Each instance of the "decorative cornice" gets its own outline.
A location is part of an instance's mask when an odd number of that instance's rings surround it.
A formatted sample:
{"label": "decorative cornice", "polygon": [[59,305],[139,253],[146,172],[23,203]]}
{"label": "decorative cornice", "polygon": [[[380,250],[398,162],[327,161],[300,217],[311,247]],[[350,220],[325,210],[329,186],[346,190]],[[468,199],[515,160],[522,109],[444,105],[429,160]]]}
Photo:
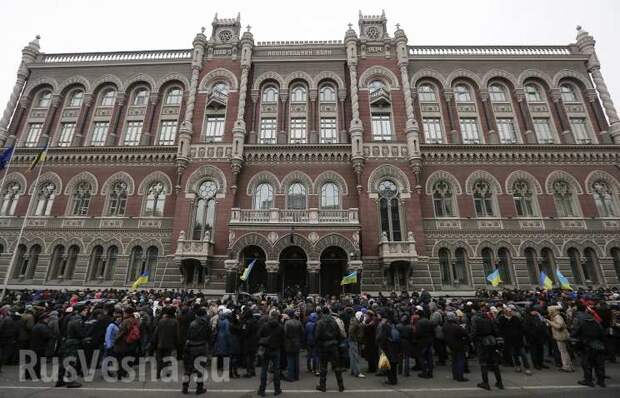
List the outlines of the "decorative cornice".
{"label": "decorative cornice", "polygon": [[[62,148],[50,148],[47,153],[46,164],[69,166],[80,166],[88,164],[107,165],[123,164],[158,165],[168,163],[173,166],[176,162],[177,146],[142,146],[138,147],[122,146],[111,146],[109,147],[84,147]],[[36,148],[18,148],[15,153],[14,158],[15,165],[30,165],[40,150]]]}
{"label": "decorative cornice", "polygon": [[350,161],[351,151],[351,144],[287,144],[285,145],[246,145],[244,148],[244,158],[246,162],[346,162]]}

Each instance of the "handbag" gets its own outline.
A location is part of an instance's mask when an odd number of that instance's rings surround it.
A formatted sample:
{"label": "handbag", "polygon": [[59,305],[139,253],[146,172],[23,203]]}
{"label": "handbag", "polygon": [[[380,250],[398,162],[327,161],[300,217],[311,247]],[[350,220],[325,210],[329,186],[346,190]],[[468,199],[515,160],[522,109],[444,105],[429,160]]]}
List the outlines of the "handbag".
{"label": "handbag", "polygon": [[381,352],[378,364],[378,368],[383,370],[387,370],[391,369],[391,366],[387,357],[385,353]]}

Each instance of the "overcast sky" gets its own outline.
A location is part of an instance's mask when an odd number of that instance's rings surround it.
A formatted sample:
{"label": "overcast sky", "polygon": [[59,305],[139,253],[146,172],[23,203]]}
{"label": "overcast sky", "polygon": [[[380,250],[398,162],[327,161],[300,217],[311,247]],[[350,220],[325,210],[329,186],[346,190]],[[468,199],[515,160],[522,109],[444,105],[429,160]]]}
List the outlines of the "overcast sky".
{"label": "overcast sky", "polygon": [[349,21],[357,28],[358,11],[368,14],[378,14],[385,8],[390,36],[395,29],[394,25],[399,22],[413,45],[538,44],[566,45],[575,41],[577,24],[595,36],[597,52],[602,64],[602,71],[616,104],[620,107],[620,54],[618,50],[620,11],[620,0],[424,0],[373,1],[361,0],[350,2],[333,0],[285,1],[139,0],[2,0],[0,6],[0,112],[4,109],[14,83],[22,48],[37,34],[41,34],[41,50],[46,53],[188,48],[201,26],[206,26],[209,33],[215,12],[221,17],[235,17],[240,11],[243,27],[250,23],[256,41],[283,40],[318,40],[343,39]]}

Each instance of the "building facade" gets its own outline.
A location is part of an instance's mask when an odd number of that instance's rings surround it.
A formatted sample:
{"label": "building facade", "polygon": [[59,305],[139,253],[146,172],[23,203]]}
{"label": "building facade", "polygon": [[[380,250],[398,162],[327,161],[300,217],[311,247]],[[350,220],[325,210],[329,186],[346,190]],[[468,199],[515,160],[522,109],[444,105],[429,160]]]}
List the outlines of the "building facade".
{"label": "building facade", "polygon": [[[38,38],[25,47],[14,89],[0,123],[0,145],[16,149],[12,160],[2,173],[0,205],[0,270],[9,287],[128,287],[142,273],[149,272],[149,287],[192,288],[214,293],[238,290],[280,292],[298,288],[310,294],[339,294],[342,275],[357,270],[360,281],[346,291],[386,291],[425,288],[436,291],[470,291],[488,285],[485,276],[498,268],[504,285],[521,288],[537,285],[542,271],[555,280],[558,269],[575,285],[620,285],[620,121],[600,70],[593,37],[579,27],[576,42],[565,46],[420,46],[411,44],[401,27],[389,33],[385,15],[360,15],[357,32],[350,24],[343,41],[255,42],[249,26],[243,30],[239,18],[213,20],[210,38],[201,30],[190,49],[99,53],[47,54],[40,51]],[[47,143],[47,160],[29,171],[30,163]],[[239,273],[254,261],[248,282],[240,282]]]}

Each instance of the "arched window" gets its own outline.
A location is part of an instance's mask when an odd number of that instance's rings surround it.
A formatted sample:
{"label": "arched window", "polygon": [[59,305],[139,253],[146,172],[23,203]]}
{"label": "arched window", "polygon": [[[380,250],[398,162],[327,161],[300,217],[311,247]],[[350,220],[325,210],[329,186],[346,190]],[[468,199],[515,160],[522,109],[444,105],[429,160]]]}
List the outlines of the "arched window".
{"label": "arched window", "polygon": [[535,84],[527,84],[525,87],[525,93],[527,102],[539,102],[543,101],[543,98],[539,86]]}
{"label": "arched window", "polygon": [[27,249],[26,245],[20,244],[17,249],[16,258],[16,266],[13,277],[16,278],[22,278],[25,276],[28,265],[29,260],[26,255]]}
{"label": "arched window", "polygon": [[154,272],[157,264],[158,256],[158,248],[154,246],[150,246],[147,250],[146,257],[146,262],[145,267],[142,271],[142,273],[147,273],[150,275]]}
{"label": "arched window", "polygon": [[76,108],[81,106],[82,104],[84,93],[82,90],[75,90],[70,94],[68,103],[67,104],[68,107],[74,107]]}
{"label": "arched window", "polygon": [[402,241],[399,195],[399,190],[396,184],[390,180],[383,180],[379,185],[378,189],[379,197],[380,219],[381,224],[382,240],[386,239],[389,241]]}
{"label": "arched window", "polygon": [[90,183],[86,181],[83,181],[78,184],[73,195],[72,216],[85,216],[87,215],[91,198],[91,192],[92,188]]}
{"label": "arched window", "polygon": [[99,245],[92,248],[89,264],[90,273],[89,280],[96,279],[99,275],[103,273],[103,267],[105,261],[103,257],[103,247]]}
{"label": "arched window", "polygon": [[578,102],[578,98],[574,86],[565,83],[560,86],[561,97],[563,102]]}
{"label": "arched window", "polygon": [[21,190],[21,186],[18,182],[12,181],[7,184],[6,189],[2,192],[0,208],[0,216],[11,216],[15,215],[15,210],[18,202],[19,194]]}
{"label": "arched window", "polygon": [[67,280],[72,280],[73,272],[77,263],[78,257],[80,250],[79,246],[73,245],[69,248],[66,261],[61,265],[63,265],[58,272],[58,277],[62,277]]}
{"label": "arched window", "polygon": [[299,182],[295,182],[289,186],[287,196],[287,209],[306,209],[306,190],[303,184]]}
{"label": "arched window", "polygon": [[528,272],[529,280],[530,284],[534,285],[538,284],[538,261],[536,251],[532,248],[526,248],[524,253],[525,255]]}
{"label": "arched window", "polygon": [[227,83],[223,82],[218,82],[213,85],[212,90],[212,94],[227,97],[229,92],[229,86]]}
{"label": "arched window", "polygon": [[581,260],[580,255],[578,250],[574,248],[569,248],[567,252],[568,254],[571,270],[573,277],[575,283],[579,284],[583,284],[583,281],[581,267]]}
{"label": "arched window", "polygon": [[613,193],[610,188],[606,181],[602,180],[596,180],[592,185],[592,189],[595,202],[598,212],[600,217],[616,217],[618,214],[617,206],[613,196]]}
{"label": "arched window", "polygon": [[463,84],[457,84],[454,89],[455,100],[458,102],[472,102],[472,98],[471,94],[470,89],[467,85]]}
{"label": "arched window", "polygon": [[441,248],[438,254],[440,267],[441,271],[442,283],[444,285],[452,285],[452,271],[450,251],[446,248]]}
{"label": "arched window", "polygon": [[40,185],[36,193],[36,199],[33,210],[33,216],[49,216],[51,213],[51,211],[55,197],[55,193],[56,187],[54,183],[50,182],[46,182]]}
{"label": "arched window", "polygon": [[379,80],[373,80],[368,84],[369,92],[372,94],[377,92],[380,90],[385,90],[385,84],[383,81]]}
{"label": "arched window", "polygon": [[335,183],[329,182],[322,185],[321,190],[321,201],[320,205],[321,209],[340,209],[340,194],[338,186]]}
{"label": "arched window", "polygon": [[134,95],[132,103],[133,106],[146,106],[148,102],[149,92],[146,88],[138,88],[134,93]]}
{"label": "arched window", "polygon": [[333,87],[333,86],[326,84],[321,87],[319,97],[319,101],[322,102],[336,102],[336,91]]}
{"label": "arched window", "polygon": [[163,182],[157,181],[149,187],[146,198],[145,211],[145,216],[162,216],[164,211],[165,198],[166,194],[165,188]]}
{"label": "arched window", "polygon": [[454,275],[454,284],[459,285],[464,285],[468,284],[467,267],[467,256],[466,252],[464,248],[457,248],[455,251]]}
{"label": "arched window", "polygon": [[555,273],[556,268],[555,259],[552,251],[548,248],[543,248],[541,251],[540,267],[540,271],[542,271],[555,283],[556,278]]}
{"label": "arched window", "polygon": [[507,98],[506,91],[504,86],[500,84],[495,83],[490,85],[488,90],[490,99],[493,102],[506,102]]}
{"label": "arched window", "polygon": [[51,103],[52,95],[51,91],[47,90],[43,90],[40,94],[38,98],[37,105],[38,108],[47,108],[49,107]]}
{"label": "arched window", "polygon": [[41,251],[41,246],[35,243],[30,249],[27,256],[26,253],[26,246],[21,244],[18,248],[17,258],[17,262],[18,266],[16,276],[21,279],[31,279],[34,277],[39,258]]}
{"label": "arched window", "polygon": [[493,255],[493,251],[490,248],[486,247],[488,248],[483,248],[481,252],[482,255],[483,267],[485,278],[485,283],[490,284],[489,280],[485,277],[492,273],[495,269],[495,260]]}
{"label": "arched window", "polygon": [[276,87],[274,86],[268,86],[264,88],[262,96],[262,102],[268,103],[272,103],[277,102],[278,96],[278,91]]}
{"label": "arched window", "polygon": [[610,254],[612,258],[617,279],[620,280],[620,248],[616,247],[615,247],[610,250]]}
{"label": "arched window", "polygon": [[533,217],[536,215],[534,206],[533,201],[533,194],[531,190],[530,185],[528,181],[523,179],[519,179],[514,182],[513,187],[513,198],[515,205],[517,216],[522,217]]}
{"label": "arched window", "polygon": [[435,90],[433,85],[427,83],[419,85],[418,90],[417,89],[419,100],[422,102],[437,102],[437,99]]}
{"label": "arched window", "polygon": [[178,87],[174,87],[170,89],[169,89],[166,96],[165,103],[167,105],[173,106],[180,105],[182,101],[183,93],[183,91]]}
{"label": "arched window", "polygon": [[114,105],[116,98],[116,91],[113,89],[106,89],[101,96],[100,105],[100,106],[107,107],[114,106]]}
{"label": "arched window", "polygon": [[117,181],[113,185],[108,198],[109,203],[108,208],[108,216],[112,216],[121,217],[125,215],[126,207],[127,203],[128,187],[126,183],[122,181]]}
{"label": "arched window", "polygon": [[483,180],[479,180],[474,183],[473,188],[474,207],[476,212],[476,217],[493,217],[495,216],[493,200],[493,193],[492,189],[490,185],[487,181]]}
{"label": "arched window", "polygon": [[584,260],[582,264],[582,269],[584,276],[585,283],[592,283],[597,284],[599,283],[597,270],[598,268],[598,259],[595,251],[591,248],[586,248],[584,251]]}
{"label": "arched window", "polygon": [[204,240],[208,234],[210,240],[214,224],[215,208],[215,196],[218,189],[216,183],[210,180],[203,181],[198,189],[194,213],[192,232],[192,240]]}
{"label": "arched window", "polygon": [[499,270],[501,279],[504,284],[511,284],[511,275],[510,271],[511,263],[511,258],[509,250],[503,247],[498,250],[498,260],[496,266]]}
{"label": "arched window", "polygon": [[65,249],[64,245],[58,245],[54,248],[50,262],[50,271],[49,280],[55,280],[59,278],[59,276],[64,275],[59,270],[64,269],[66,260],[64,257]]}
{"label": "arched window", "polygon": [[134,246],[131,251],[129,261],[129,265],[130,273],[128,278],[128,282],[132,282],[136,280],[143,272],[145,265],[144,251],[141,246]]}
{"label": "arched window", "polygon": [[91,253],[90,264],[90,280],[110,280],[113,274],[116,264],[118,256],[118,247],[113,245],[109,247],[104,258],[103,253],[103,247],[99,245],[94,247]]}
{"label": "arched window", "polygon": [[291,102],[305,102],[306,100],[306,88],[300,85],[296,85],[291,91]]}
{"label": "arched window", "polygon": [[266,210],[274,207],[273,198],[273,188],[270,184],[266,183],[261,183],[255,188],[254,197],[254,201],[253,208],[257,210]]}
{"label": "arched window", "polygon": [[567,181],[563,180],[557,180],[553,182],[553,193],[558,216],[559,217],[577,217],[578,213],[576,210],[574,194],[571,185]]}
{"label": "arched window", "polygon": [[25,275],[26,279],[31,279],[34,277],[38,263],[40,254],[42,250],[41,245],[35,244],[30,248],[29,253],[29,265]]}
{"label": "arched window", "polygon": [[443,179],[434,183],[433,188],[433,201],[435,213],[435,217],[453,217],[454,215],[453,199],[452,188],[449,182]]}

